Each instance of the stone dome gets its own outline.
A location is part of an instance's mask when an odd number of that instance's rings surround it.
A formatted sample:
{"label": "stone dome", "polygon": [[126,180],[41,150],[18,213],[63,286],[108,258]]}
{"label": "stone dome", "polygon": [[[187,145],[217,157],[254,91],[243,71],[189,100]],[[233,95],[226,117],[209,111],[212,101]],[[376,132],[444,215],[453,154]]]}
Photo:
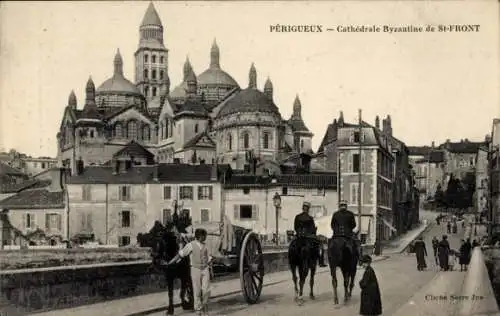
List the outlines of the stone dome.
{"label": "stone dome", "polygon": [[118,50],[114,60],[114,72],[113,76],[105,81],[97,88],[96,93],[97,96],[113,94],[114,95],[131,95],[142,96],[141,92],[136,85],[124,77],[123,72],[123,63],[121,55]]}
{"label": "stone dome", "polygon": [[252,88],[248,88],[241,91],[235,96],[227,101],[218,114],[217,117],[220,117],[232,114],[239,113],[250,112],[271,113],[280,116],[279,110],[272,100],[269,99],[265,94],[258,90]]}
{"label": "stone dome", "polygon": [[228,86],[239,87],[238,83],[236,82],[234,78],[220,68],[213,68],[211,67],[199,75],[197,79],[198,85],[203,86],[203,85],[218,86]]}

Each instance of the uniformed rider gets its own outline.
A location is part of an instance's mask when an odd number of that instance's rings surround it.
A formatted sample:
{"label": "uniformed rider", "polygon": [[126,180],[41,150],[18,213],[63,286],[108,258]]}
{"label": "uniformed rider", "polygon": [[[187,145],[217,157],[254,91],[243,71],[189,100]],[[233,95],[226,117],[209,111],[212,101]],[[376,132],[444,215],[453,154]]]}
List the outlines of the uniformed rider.
{"label": "uniformed rider", "polygon": [[316,229],[317,229],[315,224],[314,219],[309,213],[310,208],[312,203],[307,202],[303,202],[302,208],[302,212],[295,217],[294,224],[294,229],[297,235],[304,235],[308,236],[316,234]]}
{"label": "uniformed rider", "polygon": [[354,213],[347,209],[347,203],[345,200],[341,200],[339,204],[339,210],[333,214],[331,222],[331,227],[333,231],[333,236],[339,236],[344,237],[351,242],[350,243],[355,251],[359,253],[359,248],[357,244],[357,236],[358,230],[356,222]]}

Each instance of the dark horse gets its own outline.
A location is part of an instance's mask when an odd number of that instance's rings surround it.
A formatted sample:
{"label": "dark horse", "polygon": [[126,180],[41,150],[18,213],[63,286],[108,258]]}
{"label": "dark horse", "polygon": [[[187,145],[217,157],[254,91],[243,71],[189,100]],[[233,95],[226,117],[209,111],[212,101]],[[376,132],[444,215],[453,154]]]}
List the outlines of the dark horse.
{"label": "dark horse", "polygon": [[[174,306],[173,302],[174,284],[175,280],[179,278],[181,287],[180,294],[181,304],[184,310],[193,310],[194,306],[193,299],[193,291],[191,278],[189,257],[183,258],[179,263],[168,266],[162,264],[173,259],[179,251],[180,247],[185,243],[173,229],[174,224],[170,223],[165,228],[158,220],[148,235],[147,241],[144,241],[141,245],[144,243],[148,246],[152,248],[153,266],[164,274],[166,280],[168,293],[168,308],[167,315],[174,315]],[[142,239],[147,239],[143,234]]]}
{"label": "dark horse", "polygon": [[348,302],[352,295],[359,257],[358,252],[354,249],[356,241],[342,236],[334,236],[329,240],[328,249],[328,258],[332,279],[332,283],[334,294],[334,304],[339,304],[337,289],[337,278],[336,271],[337,267],[340,267],[343,276],[345,293],[344,302]]}
{"label": "dark horse", "polygon": [[[310,270],[310,293],[309,295],[311,299],[315,299],[313,290],[315,274],[319,257],[319,241],[314,235],[312,236],[299,235],[289,244],[288,257],[289,265],[291,270],[294,284],[295,295],[295,299],[301,306],[304,302],[302,297],[304,284]],[[297,267],[299,274],[299,287],[297,287],[297,277],[296,273]]]}

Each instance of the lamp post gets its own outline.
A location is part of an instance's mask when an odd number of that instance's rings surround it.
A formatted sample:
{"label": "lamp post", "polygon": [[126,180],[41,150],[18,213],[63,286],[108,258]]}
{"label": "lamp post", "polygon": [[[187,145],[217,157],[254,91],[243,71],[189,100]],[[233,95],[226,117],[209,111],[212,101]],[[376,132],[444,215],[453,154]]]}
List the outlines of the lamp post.
{"label": "lamp post", "polygon": [[276,241],[276,245],[279,245],[279,211],[281,207],[281,199],[280,195],[276,192],[273,198],[273,203],[275,207],[275,225]]}

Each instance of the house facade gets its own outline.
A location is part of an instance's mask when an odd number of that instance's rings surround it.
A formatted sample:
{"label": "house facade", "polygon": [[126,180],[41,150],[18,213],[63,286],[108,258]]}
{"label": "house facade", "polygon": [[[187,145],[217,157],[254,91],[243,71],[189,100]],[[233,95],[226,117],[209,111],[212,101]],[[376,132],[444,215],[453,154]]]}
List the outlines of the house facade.
{"label": "house facade", "polygon": [[475,171],[475,194],[474,209],[476,213],[481,214],[487,214],[488,200],[489,177],[488,170],[488,147],[480,147],[477,154],[475,165],[476,166]]}
{"label": "house facade", "polygon": [[489,177],[490,181],[489,190],[489,210],[490,212],[489,217],[493,225],[493,233],[500,233],[500,119],[493,119],[493,123],[491,137],[491,141],[489,145]]}

